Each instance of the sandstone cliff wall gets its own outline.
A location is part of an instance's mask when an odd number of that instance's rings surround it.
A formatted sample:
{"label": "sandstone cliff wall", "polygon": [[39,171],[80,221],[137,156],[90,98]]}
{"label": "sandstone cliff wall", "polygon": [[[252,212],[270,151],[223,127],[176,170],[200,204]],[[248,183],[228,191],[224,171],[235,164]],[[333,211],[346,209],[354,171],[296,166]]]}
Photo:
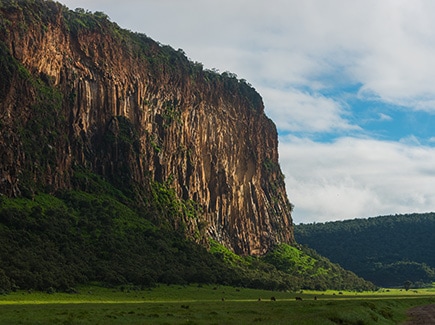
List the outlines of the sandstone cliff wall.
{"label": "sandstone cliff wall", "polygon": [[[286,195],[283,177],[278,164],[277,133],[274,124],[265,116],[261,97],[248,85],[229,74],[220,75],[203,69],[201,65],[188,61],[183,53],[161,45],[144,36],[123,30],[108,20],[104,15],[70,11],[59,4],[48,1],[37,1],[23,5],[1,5],[0,12],[2,68],[7,71],[1,81],[0,105],[1,131],[0,192],[7,195],[22,195],[30,181],[41,183],[50,191],[71,187],[71,177],[78,165],[88,168],[117,184],[145,191],[151,180],[170,185],[181,199],[195,201],[202,212],[199,220],[187,220],[192,230],[202,225],[210,236],[241,254],[263,254],[275,243],[294,242],[291,207]],[[38,144],[36,154],[27,147]]]}

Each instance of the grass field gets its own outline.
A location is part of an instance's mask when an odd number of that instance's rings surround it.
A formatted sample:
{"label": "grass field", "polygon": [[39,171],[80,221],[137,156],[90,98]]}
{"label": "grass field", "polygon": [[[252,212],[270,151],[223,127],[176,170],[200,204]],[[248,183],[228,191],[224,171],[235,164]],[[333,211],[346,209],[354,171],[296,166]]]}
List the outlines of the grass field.
{"label": "grass field", "polygon": [[[414,306],[435,303],[435,290],[426,289],[417,291],[381,290],[377,292],[356,293],[352,292],[309,292],[297,293],[275,292],[227,287],[201,286],[160,286],[152,289],[138,290],[131,288],[108,289],[96,286],[79,288],[77,293],[72,294],[60,293],[51,294],[36,292],[16,292],[0,297],[0,324],[238,324],[387,324],[399,324],[406,319],[406,310]],[[303,301],[294,299],[299,296]]]}

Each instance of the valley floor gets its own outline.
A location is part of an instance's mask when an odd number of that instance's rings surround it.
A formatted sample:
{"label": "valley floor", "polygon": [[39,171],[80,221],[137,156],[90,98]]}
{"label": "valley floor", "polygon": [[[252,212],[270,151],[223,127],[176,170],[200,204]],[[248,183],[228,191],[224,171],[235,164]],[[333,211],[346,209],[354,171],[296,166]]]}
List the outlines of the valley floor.
{"label": "valley floor", "polygon": [[[153,324],[208,325],[213,324],[217,325],[270,324],[324,325],[345,324],[404,324],[409,325],[434,323],[424,323],[421,319],[432,319],[435,309],[435,289],[424,289],[416,291],[402,291],[398,289],[381,290],[374,292],[340,292],[336,291],[314,292],[310,291],[298,292],[278,292],[240,288],[207,285],[173,286],[162,285],[157,287],[148,289],[133,287],[105,288],[98,286],[79,287],[76,292],[70,294],[62,293],[47,294],[49,293],[20,291],[0,296],[0,324]],[[412,321],[404,322],[412,317]]]}

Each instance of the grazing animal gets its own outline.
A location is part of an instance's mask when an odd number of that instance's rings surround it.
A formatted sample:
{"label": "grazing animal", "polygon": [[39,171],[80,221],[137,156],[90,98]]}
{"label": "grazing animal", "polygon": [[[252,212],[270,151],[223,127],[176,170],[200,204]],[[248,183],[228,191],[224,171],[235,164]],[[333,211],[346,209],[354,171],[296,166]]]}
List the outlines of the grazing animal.
{"label": "grazing animal", "polygon": [[273,295],[270,299],[272,300],[270,301],[276,301],[276,299]]}
{"label": "grazing animal", "polygon": [[301,301],[304,300],[300,297],[298,296],[294,298],[297,300]]}

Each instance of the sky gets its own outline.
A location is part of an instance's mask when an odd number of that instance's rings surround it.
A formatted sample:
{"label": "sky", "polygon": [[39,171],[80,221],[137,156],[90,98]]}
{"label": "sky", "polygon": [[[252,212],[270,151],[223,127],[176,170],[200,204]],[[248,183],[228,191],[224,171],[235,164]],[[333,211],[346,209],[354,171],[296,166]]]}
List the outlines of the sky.
{"label": "sky", "polygon": [[296,224],[371,217],[386,215],[435,211],[435,1],[429,0],[226,0],[60,0],[71,9],[82,8],[92,11],[102,11],[121,27],[143,33],[161,43],[177,49],[181,48],[191,60],[203,63],[205,68],[231,72],[253,85],[263,98],[266,113],[278,127],[280,164],[284,174],[289,199],[295,207],[292,217]]}

